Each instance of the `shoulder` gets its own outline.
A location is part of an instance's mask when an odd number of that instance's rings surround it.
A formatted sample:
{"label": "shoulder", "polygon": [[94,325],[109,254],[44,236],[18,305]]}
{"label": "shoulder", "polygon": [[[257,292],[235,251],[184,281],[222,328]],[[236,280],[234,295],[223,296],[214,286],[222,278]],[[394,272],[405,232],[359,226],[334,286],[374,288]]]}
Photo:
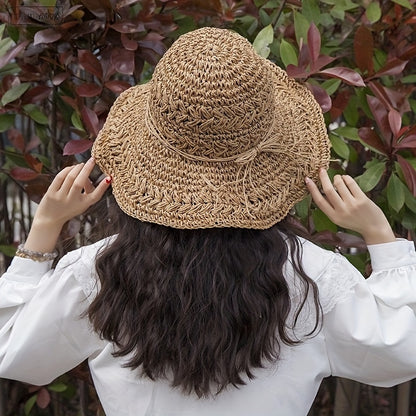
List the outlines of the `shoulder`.
{"label": "shoulder", "polygon": [[356,285],[365,279],[362,275],[343,255],[324,249],[309,241],[304,239],[300,239],[302,247],[302,265],[305,272],[316,284],[319,291],[319,297],[322,307],[324,313],[329,312],[339,302],[340,302],[352,293]]}
{"label": "shoulder", "polygon": [[56,265],[55,272],[59,274],[68,273],[76,280],[83,290],[88,299],[92,299],[97,292],[98,287],[97,286],[98,283],[95,266],[96,256],[111,243],[115,237],[109,237],[95,243],[81,247],[66,254]]}

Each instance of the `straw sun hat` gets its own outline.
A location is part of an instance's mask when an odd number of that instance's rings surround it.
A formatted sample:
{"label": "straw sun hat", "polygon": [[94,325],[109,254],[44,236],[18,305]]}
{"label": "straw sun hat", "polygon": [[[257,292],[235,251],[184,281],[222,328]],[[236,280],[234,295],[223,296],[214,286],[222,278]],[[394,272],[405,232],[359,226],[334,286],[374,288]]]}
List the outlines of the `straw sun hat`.
{"label": "straw sun hat", "polygon": [[156,67],[151,81],[144,85],[137,85],[123,92],[115,102],[101,131],[94,144],[93,156],[103,172],[112,176],[113,193],[120,208],[127,214],[140,220],[183,229],[230,227],[266,229],[284,218],[292,207],[306,195],[305,175],[317,180],[318,169],[329,165],[329,142],[321,109],[307,88],[289,78],[283,70],[257,54],[249,42],[238,34],[225,29],[203,28],[181,36],[164,55]]}

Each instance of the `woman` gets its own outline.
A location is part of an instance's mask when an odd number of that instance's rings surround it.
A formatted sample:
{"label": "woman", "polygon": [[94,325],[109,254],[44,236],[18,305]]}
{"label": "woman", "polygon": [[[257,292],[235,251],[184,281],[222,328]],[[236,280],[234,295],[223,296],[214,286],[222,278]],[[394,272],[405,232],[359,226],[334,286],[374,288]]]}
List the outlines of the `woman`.
{"label": "woman", "polygon": [[[288,78],[284,71],[255,54],[250,44],[234,32],[207,27],[181,36],[160,61],[150,82],[127,90],[116,101],[93,148],[94,159],[59,172],[38,207],[27,241],[19,248],[10,267],[0,281],[0,376],[43,385],[88,358],[94,384],[107,415],[267,415],[306,416],[322,379],[331,374],[385,387],[416,377],[416,318],[414,313],[416,258],[413,242],[396,239],[382,211],[365,196],[350,176],[335,176],[333,185],[328,177],[329,143],[319,106],[305,87]],[[343,257],[320,248],[296,235],[287,213],[305,195],[308,188],[316,204],[337,224],[361,233],[368,244],[374,274],[367,280]],[[56,241],[64,223],[98,201],[110,185],[120,211],[110,220],[115,223],[119,234],[68,254],[51,270]],[[88,178],[96,162],[108,176],[94,189]],[[323,195],[314,183],[320,178]]]}

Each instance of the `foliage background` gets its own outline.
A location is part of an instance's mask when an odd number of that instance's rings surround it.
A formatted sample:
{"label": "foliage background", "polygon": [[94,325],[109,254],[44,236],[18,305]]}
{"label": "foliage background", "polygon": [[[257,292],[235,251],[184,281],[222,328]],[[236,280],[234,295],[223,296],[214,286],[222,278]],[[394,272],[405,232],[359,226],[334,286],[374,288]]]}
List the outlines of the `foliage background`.
{"label": "foliage background", "polygon": [[[286,69],[289,75],[308,85],[324,111],[332,144],[331,173],[347,173],[358,178],[360,186],[382,207],[398,236],[415,240],[416,220],[416,70],[416,21],[415,0],[374,1],[364,0],[120,0],[41,0],[38,4],[32,1],[0,0],[0,97],[0,236],[1,268],[7,267],[19,241],[24,241],[30,223],[33,207],[30,201],[38,202],[55,173],[63,167],[88,158],[90,148],[116,96],[131,85],[145,82],[150,78],[154,66],[172,42],[181,34],[201,26],[215,26],[233,29],[249,39],[259,53]],[[49,386],[36,387],[8,381],[0,381],[0,415],[102,415],[85,365],[61,377]],[[310,414],[319,415],[416,415],[416,399],[412,382],[390,389],[379,389],[330,378],[324,382]],[[320,243],[342,252],[366,275],[371,271],[364,243],[359,236],[346,232],[333,224],[306,199],[296,206],[297,219]],[[90,215],[70,221],[62,235],[68,249],[88,242],[88,228],[98,220]]]}

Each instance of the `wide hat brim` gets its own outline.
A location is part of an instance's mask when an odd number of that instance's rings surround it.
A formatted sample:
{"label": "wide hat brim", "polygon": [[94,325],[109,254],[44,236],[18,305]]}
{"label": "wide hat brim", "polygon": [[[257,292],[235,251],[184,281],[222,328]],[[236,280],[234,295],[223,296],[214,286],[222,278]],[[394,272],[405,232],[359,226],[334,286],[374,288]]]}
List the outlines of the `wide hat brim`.
{"label": "wide hat brim", "polygon": [[274,120],[273,134],[282,144],[282,152],[261,152],[245,166],[234,161],[216,162],[190,160],[171,150],[148,130],[146,123],[146,113],[152,81],[146,84],[132,87],[121,94],[114,103],[106,121],[93,146],[93,156],[101,170],[112,177],[113,194],[120,208],[128,215],[144,221],[182,229],[229,227],[266,229],[283,219],[294,205],[306,196],[305,176],[317,180],[319,168],[327,168],[329,163],[330,145],[321,109],[311,93],[305,86],[289,78],[285,72],[265,58],[260,61],[269,69],[274,84],[275,110],[270,115]]}

